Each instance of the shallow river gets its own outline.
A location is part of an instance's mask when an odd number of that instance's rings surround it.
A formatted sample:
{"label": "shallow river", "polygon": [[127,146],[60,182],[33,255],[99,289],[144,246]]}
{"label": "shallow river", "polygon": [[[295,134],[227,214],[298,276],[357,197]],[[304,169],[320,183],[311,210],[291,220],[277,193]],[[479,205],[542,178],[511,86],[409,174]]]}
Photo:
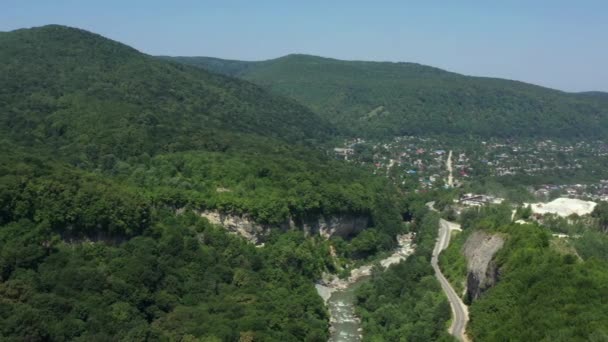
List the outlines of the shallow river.
{"label": "shallow river", "polygon": [[[327,279],[324,275],[324,280],[314,285],[318,293],[326,303],[330,314],[330,335],[329,342],[353,342],[361,341],[363,332],[361,326],[360,318],[355,315],[355,292],[364,282],[368,281],[371,275],[372,267],[371,263],[352,270],[348,279],[339,279],[332,276],[333,279]],[[403,260],[413,253],[415,247],[413,242],[414,233],[399,235],[397,239],[400,247],[390,256],[380,261],[380,265],[384,268],[388,267]]]}
{"label": "shallow river", "polygon": [[364,277],[351,284],[345,289],[337,290],[331,294],[327,303],[331,318],[331,326],[330,331],[331,335],[329,341],[332,342],[342,342],[361,341],[361,336],[362,332],[360,319],[355,314],[355,295],[356,289],[370,277]]}

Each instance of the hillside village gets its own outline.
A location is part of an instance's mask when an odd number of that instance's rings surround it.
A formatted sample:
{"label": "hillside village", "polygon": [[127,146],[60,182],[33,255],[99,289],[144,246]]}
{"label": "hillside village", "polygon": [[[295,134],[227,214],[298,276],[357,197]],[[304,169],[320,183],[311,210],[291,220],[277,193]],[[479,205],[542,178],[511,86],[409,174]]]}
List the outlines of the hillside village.
{"label": "hillside village", "polygon": [[483,177],[528,177],[533,176],[542,177],[546,175],[557,176],[561,175],[565,178],[584,178],[579,182],[536,182],[530,190],[537,198],[546,200],[560,196],[596,200],[608,200],[608,176],[599,173],[608,153],[608,145],[601,141],[582,141],[574,143],[567,143],[550,140],[493,140],[464,143],[445,141],[435,138],[427,138],[412,136],[400,136],[388,142],[373,142],[358,138],[345,141],[343,146],[334,148],[333,152],[338,159],[370,166],[375,174],[385,174],[407,188],[424,189],[445,188],[447,176],[446,162],[449,150],[453,152],[452,159],[454,186],[459,187],[465,182]]}

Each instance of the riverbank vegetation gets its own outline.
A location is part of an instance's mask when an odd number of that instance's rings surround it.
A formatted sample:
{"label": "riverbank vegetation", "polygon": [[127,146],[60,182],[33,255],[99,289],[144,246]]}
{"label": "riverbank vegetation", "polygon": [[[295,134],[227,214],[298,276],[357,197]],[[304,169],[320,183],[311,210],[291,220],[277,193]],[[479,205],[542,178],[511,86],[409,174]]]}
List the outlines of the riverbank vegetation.
{"label": "riverbank vegetation", "polygon": [[357,292],[357,308],[362,320],[365,341],[398,341],[404,339],[408,341],[452,341],[452,337],[447,334],[447,322],[450,318],[450,307],[435,277],[430,261],[435,242],[439,221],[439,215],[426,209],[423,205],[424,201],[413,201],[409,203],[408,209],[414,218],[412,230],[416,232],[416,250],[407,260],[391,267],[384,272],[374,272],[371,280],[360,287]]}

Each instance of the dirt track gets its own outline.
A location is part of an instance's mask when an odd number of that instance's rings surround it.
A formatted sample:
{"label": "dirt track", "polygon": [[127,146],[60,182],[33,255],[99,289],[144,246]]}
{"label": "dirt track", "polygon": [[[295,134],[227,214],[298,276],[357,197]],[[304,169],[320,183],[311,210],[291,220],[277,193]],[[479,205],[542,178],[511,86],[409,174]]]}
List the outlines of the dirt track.
{"label": "dirt track", "polygon": [[450,187],[453,187],[453,176],[452,157],[452,150],[450,150],[446,161],[446,167],[448,171],[447,185]]}

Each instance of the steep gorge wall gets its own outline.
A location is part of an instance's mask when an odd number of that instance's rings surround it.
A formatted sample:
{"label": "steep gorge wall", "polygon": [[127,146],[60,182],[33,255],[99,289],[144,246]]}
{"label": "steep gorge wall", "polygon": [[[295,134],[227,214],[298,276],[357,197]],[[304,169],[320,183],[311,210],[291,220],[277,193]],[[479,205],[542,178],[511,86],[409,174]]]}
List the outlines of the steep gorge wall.
{"label": "steep gorge wall", "polygon": [[198,211],[197,214],[208,219],[211,223],[223,226],[229,231],[240,235],[247,239],[247,240],[256,244],[262,243],[267,235],[273,227],[277,227],[283,230],[297,229],[302,230],[310,235],[318,234],[326,238],[334,236],[339,236],[344,238],[355,235],[369,226],[370,218],[367,216],[361,216],[345,214],[312,216],[303,218],[295,218],[291,217],[277,226],[257,223],[248,215],[239,215],[221,212],[213,210],[207,210],[203,211]]}
{"label": "steep gorge wall", "polygon": [[495,255],[504,245],[504,239],[498,234],[490,234],[480,231],[476,231],[470,235],[463,247],[463,252],[467,261],[466,301],[471,302],[478,298],[488,289],[496,284],[499,279],[499,269],[493,259]]}

